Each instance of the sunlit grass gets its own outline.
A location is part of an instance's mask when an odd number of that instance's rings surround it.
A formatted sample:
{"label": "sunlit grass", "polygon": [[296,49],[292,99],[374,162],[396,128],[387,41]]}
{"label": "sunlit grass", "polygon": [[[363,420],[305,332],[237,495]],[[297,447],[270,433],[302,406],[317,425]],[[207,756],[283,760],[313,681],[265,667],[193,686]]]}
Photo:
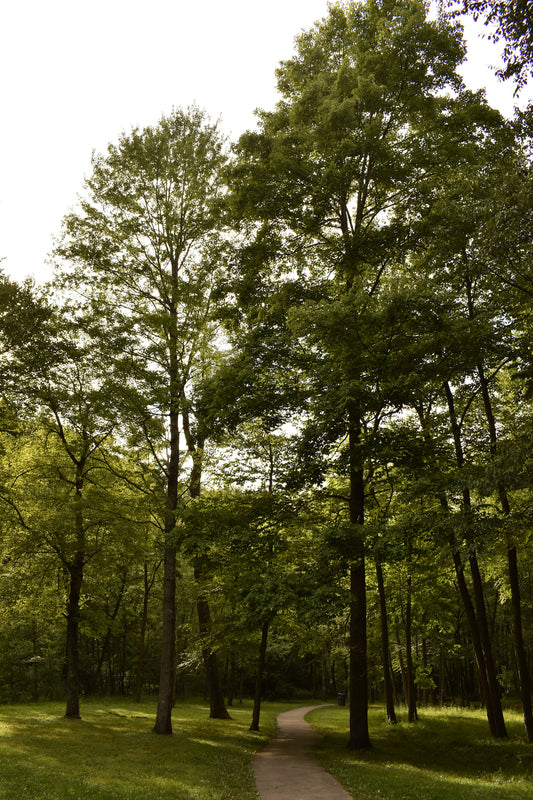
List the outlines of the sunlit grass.
{"label": "sunlit grass", "polygon": [[[295,705],[265,703],[262,707],[261,734],[250,733],[251,704],[233,707],[231,721],[208,720],[208,708],[202,703],[177,705],[173,713],[174,735],[166,737],[152,733],[156,702],[139,704],[106,700],[83,702],[83,720],[65,720],[62,704],[42,704],[0,707],[0,800],[203,800],[256,800],[256,791],[251,765],[254,753],[274,734],[276,714]],[[346,750],[348,736],[348,709],[334,706],[312,712],[307,718],[325,738],[318,754],[324,764],[357,800],[512,800],[533,798],[533,749],[526,744],[520,714],[508,711],[506,717],[510,741],[491,740],[484,712],[422,709],[418,723],[387,726],[382,708],[370,708],[371,750],[353,753]]]}
{"label": "sunlit grass", "polygon": [[490,738],[485,714],[481,711],[470,711],[462,709],[421,709],[419,722],[411,725],[401,719],[397,726],[388,726],[382,708],[370,708],[369,719],[372,749],[354,753],[347,750],[348,732],[348,713],[346,708],[331,707],[312,712],[307,718],[325,738],[318,754],[325,767],[338,778],[355,800],[492,800],[522,800],[533,797],[533,748],[526,744],[521,715],[512,711],[505,713],[510,740],[498,741]]}
{"label": "sunlit grass", "polygon": [[256,794],[251,762],[254,754],[275,732],[275,715],[288,706],[265,704],[262,711],[262,733],[250,733],[251,704],[231,708],[232,721],[208,720],[209,709],[203,704],[178,705],[173,712],[173,736],[158,736],[152,732],[155,715],[155,703],[135,703],[105,701],[84,701],[82,709],[83,720],[68,720],[63,717],[63,706],[59,704],[43,704],[0,707],[0,799],[9,800],[255,800]]}

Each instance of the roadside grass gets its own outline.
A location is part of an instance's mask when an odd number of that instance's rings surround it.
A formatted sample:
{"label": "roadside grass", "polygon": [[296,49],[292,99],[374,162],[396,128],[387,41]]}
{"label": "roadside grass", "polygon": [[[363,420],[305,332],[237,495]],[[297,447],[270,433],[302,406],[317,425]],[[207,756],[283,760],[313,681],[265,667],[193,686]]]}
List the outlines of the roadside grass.
{"label": "roadside grass", "polygon": [[347,708],[333,706],[312,712],[305,718],[325,738],[316,753],[323,766],[339,780],[355,800],[478,800],[525,800],[533,797],[533,747],[526,743],[521,715],[516,711],[507,711],[505,715],[510,740],[495,740],[490,737],[485,712],[453,708],[437,709],[421,708],[419,721],[411,725],[401,719],[397,726],[387,725],[383,707],[370,707],[369,722],[372,749],[354,752],[347,749],[349,722]]}
{"label": "roadside grass", "polygon": [[69,720],[62,716],[65,705],[57,703],[40,703],[28,705],[0,706],[0,800],[255,800],[256,793],[251,764],[253,756],[276,732],[276,714],[292,706],[285,704],[264,703],[261,715],[261,734],[248,732],[252,711],[250,703],[231,707],[232,721],[209,720],[209,708],[201,703],[179,704],[173,711],[173,736],[158,736],[152,732],[155,716],[155,702],[136,703],[120,700],[84,700],[81,720]]}

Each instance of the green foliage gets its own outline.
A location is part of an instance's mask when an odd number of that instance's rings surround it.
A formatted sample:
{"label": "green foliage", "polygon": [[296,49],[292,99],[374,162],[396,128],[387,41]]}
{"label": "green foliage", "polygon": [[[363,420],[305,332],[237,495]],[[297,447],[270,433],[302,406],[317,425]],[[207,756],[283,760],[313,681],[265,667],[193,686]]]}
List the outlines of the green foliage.
{"label": "green foliage", "polygon": [[504,53],[505,67],[497,72],[502,79],[512,79],[516,81],[518,89],[523,88],[532,72],[533,66],[533,20],[529,0],[447,0],[444,5],[471,15],[476,20],[482,20],[489,29],[488,37],[495,41],[504,41]]}

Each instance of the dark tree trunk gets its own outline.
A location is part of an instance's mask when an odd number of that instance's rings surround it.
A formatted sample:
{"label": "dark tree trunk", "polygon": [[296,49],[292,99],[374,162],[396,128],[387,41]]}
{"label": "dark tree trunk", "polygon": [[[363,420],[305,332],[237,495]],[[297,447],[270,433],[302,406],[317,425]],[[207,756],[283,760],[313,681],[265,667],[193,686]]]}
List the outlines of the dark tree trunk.
{"label": "dark tree trunk", "polygon": [[406,671],[403,657],[402,652],[402,646],[398,629],[396,629],[395,632],[396,641],[398,649],[398,658],[400,666],[400,670],[402,686],[402,690],[405,704],[408,708],[408,688],[407,675]]}
{"label": "dark tree trunk", "polygon": [[233,701],[235,692],[236,666],[235,661],[235,657],[233,649],[230,656],[229,673],[229,682],[227,696],[227,706],[231,707],[233,705]]}
{"label": "dark tree trunk", "polygon": [[143,578],[143,603],[137,653],[137,659],[135,685],[135,701],[139,704],[141,700],[143,672],[144,664],[146,631],[148,615],[149,586],[148,575],[148,565],[144,561]]}
{"label": "dark tree trunk", "polygon": [[171,715],[174,698],[175,653],[176,633],[176,547],[174,536],[178,495],[179,461],[179,425],[177,400],[172,403],[170,418],[170,453],[167,483],[167,493],[165,523],[165,539],[163,579],[162,638],[158,700],[155,725],[153,729],[155,733],[168,735],[172,733]]}
{"label": "dark tree trunk", "polygon": [[[472,549],[469,559],[471,572],[475,607],[476,629],[479,637],[483,655],[483,663],[486,680],[482,686],[486,692],[487,712],[488,719],[492,734],[497,738],[506,738],[507,734],[501,704],[499,684],[497,680],[486,612],[483,587],[475,550]],[[461,436],[461,428],[457,416],[452,392],[449,384],[446,380],[443,385],[447,401],[451,427],[454,443],[457,466],[462,469],[464,465],[464,457]],[[463,509],[466,515],[470,515],[472,511],[470,490],[466,485],[463,489]],[[480,680],[483,680],[480,673]]]}
{"label": "dark tree trunk", "polygon": [[[217,656],[209,645],[207,641],[211,631],[211,619],[209,605],[205,598],[199,597],[197,601],[197,608],[200,633],[204,640],[202,652],[206,678],[206,685],[210,706],[210,718],[217,719],[231,719],[226,707],[224,695],[220,679]],[[196,580],[200,578],[202,567],[199,563],[195,567],[194,572]]]}
{"label": "dark tree trunk", "polygon": [[380,609],[381,633],[381,648],[384,684],[384,689],[387,719],[390,724],[396,724],[397,721],[395,712],[393,690],[390,668],[390,652],[388,622],[384,581],[383,576],[383,571],[380,562],[376,560],[376,571]]}
{"label": "dark tree trunk", "polygon": [[156,721],[153,729],[156,734],[172,734],[172,729],[171,715],[174,698],[175,649],[175,638],[176,616],[175,606],[176,584],[176,548],[172,545],[166,545],[164,553],[163,582],[163,604],[162,639],[159,688]]}
{"label": "dark tree trunk", "polygon": [[137,651],[137,660],[135,682],[135,702],[141,702],[143,676],[145,653],[145,647],[148,613],[149,595],[155,581],[156,575],[161,563],[159,560],[154,567],[150,578],[148,572],[148,564],[145,562],[143,566],[143,604]]}
{"label": "dark tree trunk", "polygon": [[523,638],[522,618],[517,558],[517,552],[515,547],[511,547],[507,550],[512,599],[513,631],[522,705],[524,722],[528,742],[533,744],[533,716],[531,698],[531,684],[526,651]]}
{"label": "dark tree trunk", "polygon": [[[531,683],[526,649],[524,645],[517,551],[515,546],[511,545],[508,540],[507,557],[511,594],[513,629],[513,639],[518,671],[523,716],[528,742],[533,744],[533,712],[531,700]],[[489,390],[488,382],[482,365],[478,365],[478,371],[488,429],[489,429],[491,459],[496,455],[497,443],[497,432]],[[511,510],[508,496],[504,486],[499,484],[498,489],[502,511],[505,517],[510,516]]]}
{"label": "dark tree trunk", "polygon": [[476,612],[484,655],[489,695],[487,699],[487,706],[490,701],[493,717],[493,735],[497,738],[506,738],[507,734],[500,697],[500,687],[497,677],[489,631],[482,580],[475,552],[469,556],[472,579]]}
{"label": "dark tree trunk", "polygon": [[327,699],[328,685],[328,674],[327,653],[325,647],[321,654],[321,699],[325,701]]}
{"label": "dark tree trunk", "polygon": [[264,667],[266,657],[269,626],[269,621],[264,621],[262,629],[262,634],[257,669],[252,720],[249,731],[259,731],[260,712],[263,686]]}
{"label": "dark tree trunk", "polygon": [[349,418],[350,495],[350,521],[353,527],[354,545],[354,553],[350,571],[350,628],[349,639],[350,661],[350,680],[349,703],[350,728],[348,748],[352,750],[370,747],[368,725],[367,633],[366,622],[366,588],[365,549],[363,533],[364,515],[364,486],[363,467],[360,453],[361,425],[360,414],[352,409]]}
{"label": "dark tree trunk", "polygon": [[[103,642],[94,677],[94,682],[95,686],[100,686],[100,691],[105,692],[104,680],[102,676],[103,666],[110,653],[111,645],[112,631],[111,624],[108,625]],[[126,574],[123,579],[115,605],[112,611],[108,616],[111,621],[115,620],[121,605],[126,584]],[[113,691],[113,686],[110,690]]]}
{"label": "dark tree trunk", "polygon": [[79,677],[79,654],[78,649],[79,637],[80,598],[83,579],[84,558],[82,554],[78,553],[74,561],[69,567],[69,575],[70,579],[69,594],[67,605],[66,664],[66,711],[65,716],[69,718],[80,718],[79,695],[80,682]]}
{"label": "dark tree trunk", "polygon": [[405,622],[406,644],[406,679],[408,714],[408,720],[410,723],[415,722],[418,718],[416,699],[416,694],[413,663],[412,650],[412,579],[409,575],[406,602],[406,615]]}
{"label": "dark tree trunk", "polygon": [[[205,641],[202,650],[206,679],[206,684],[210,707],[210,718],[219,719],[231,719],[226,707],[220,676],[217,656],[209,644],[209,639],[211,632],[211,616],[208,601],[200,595],[197,601],[197,609],[200,634]],[[184,412],[183,417],[184,431],[188,449],[193,461],[189,489],[191,498],[196,498],[200,496],[203,461],[204,436],[199,433],[195,442],[190,430],[188,415]],[[203,570],[202,559],[198,557],[194,565],[194,575],[195,579],[199,584]]]}

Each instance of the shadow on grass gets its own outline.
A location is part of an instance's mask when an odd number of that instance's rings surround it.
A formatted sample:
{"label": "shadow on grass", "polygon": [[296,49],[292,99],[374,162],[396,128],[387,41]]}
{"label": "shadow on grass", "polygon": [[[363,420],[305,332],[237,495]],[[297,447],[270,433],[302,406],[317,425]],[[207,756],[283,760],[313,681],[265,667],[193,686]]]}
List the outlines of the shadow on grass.
{"label": "shadow on grass", "polygon": [[496,800],[524,800],[533,796],[533,754],[525,742],[520,716],[515,712],[508,712],[507,721],[510,740],[494,740],[489,737],[487,722],[482,712],[447,709],[423,709],[418,722],[410,725],[402,721],[398,726],[387,726],[383,708],[371,708],[369,717],[372,750],[351,753],[346,747],[348,739],[348,715],[345,709],[333,707],[314,712],[307,718],[325,739],[318,754],[323,765],[339,779],[356,800],[376,800],[381,797],[391,800],[482,800],[489,798]]}
{"label": "shadow on grass", "polygon": [[0,772],[0,800],[90,800],[229,800],[255,800],[256,795],[251,763],[255,751],[269,739],[275,728],[276,707],[264,711],[265,732],[259,735],[248,732],[252,707],[232,708],[233,721],[208,720],[209,709],[201,705],[177,706],[173,715],[174,735],[159,736],[151,732],[155,716],[154,704],[130,705],[103,701],[85,703],[81,721],[62,718],[59,703],[28,706],[0,707],[0,740],[2,768]]}

